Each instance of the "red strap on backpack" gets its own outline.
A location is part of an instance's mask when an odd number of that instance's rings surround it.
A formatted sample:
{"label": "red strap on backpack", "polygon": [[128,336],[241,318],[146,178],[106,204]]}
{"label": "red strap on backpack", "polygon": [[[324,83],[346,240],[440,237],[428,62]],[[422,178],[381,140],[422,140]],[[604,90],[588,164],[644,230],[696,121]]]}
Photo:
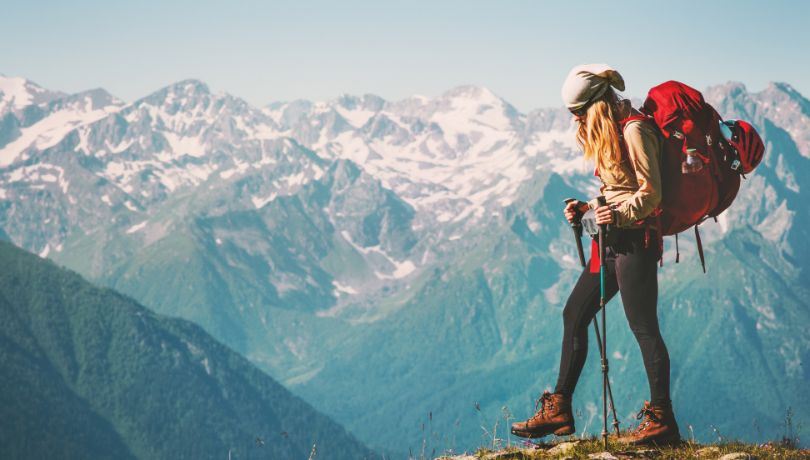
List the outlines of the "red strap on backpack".
{"label": "red strap on backpack", "polygon": [[623,130],[626,125],[627,124],[632,121],[642,121],[647,120],[650,118],[642,114],[639,115],[632,115],[625,118],[619,121],[620,126]]}

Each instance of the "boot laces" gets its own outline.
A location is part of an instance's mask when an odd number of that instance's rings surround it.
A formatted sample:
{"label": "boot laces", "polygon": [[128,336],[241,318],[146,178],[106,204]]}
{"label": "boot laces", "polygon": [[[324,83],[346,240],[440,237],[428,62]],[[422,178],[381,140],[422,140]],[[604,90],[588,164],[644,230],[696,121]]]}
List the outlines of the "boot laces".
{"label": "boot laces", "polygon": [[643,419],[635,431],[640,432],[647,426],[652,422],[656,422],[661,421],[650,406],[645,406],[637,413],[636,418],[639,419]]}
{"label": "boot laces", "polygon": [[552,393],[546,391],[536,400],[535,407],[536,414],[531,418],[540,418],[544,416],[547,409],[550,410],[553,406]]}

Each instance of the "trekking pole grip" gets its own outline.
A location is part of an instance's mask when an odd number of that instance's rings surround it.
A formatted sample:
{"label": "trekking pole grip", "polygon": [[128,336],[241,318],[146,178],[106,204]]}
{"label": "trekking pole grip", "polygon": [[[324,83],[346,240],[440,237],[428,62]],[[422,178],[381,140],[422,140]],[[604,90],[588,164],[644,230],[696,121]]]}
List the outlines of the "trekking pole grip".
{"label": "trekking pole grip", "polygon": [[584,213],[580,209],[583,203],[579,200],[575,198],[566,198],[563,203],[567,205],[572,202],[576,203],[574,207],[575,218],[571,223],[571,227],[581,227],[581,220]]}

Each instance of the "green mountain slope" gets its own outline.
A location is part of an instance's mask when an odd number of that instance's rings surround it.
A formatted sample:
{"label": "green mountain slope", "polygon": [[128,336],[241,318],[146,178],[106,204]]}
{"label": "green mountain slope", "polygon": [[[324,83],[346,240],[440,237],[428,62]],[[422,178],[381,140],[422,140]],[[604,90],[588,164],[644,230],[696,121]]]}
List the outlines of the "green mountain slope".
{"label": "green mountain slope", "polygon": [[314,444],[319,452],[329,452],[330,458],[369,458],[373,454],[338,425],[310,407],[246,361],[189,322],[159,316],[114,291],[96,288],[75,274],[25,252],[5,242],[0,242],[0,347],[2,370],[0,374],[0,458],[226,458],[230,450],[232,458],[307,458]]}
{"label": "green mountain slope", "polygon": [[[3,330],[0,346],[0,360],[3,370],[0,376],[0,448],[3,458],[49,458],[57,455],[63,458],[134,458],[121,438],[110,423],[95,412],[90,405],[70,389],[57,369],[53,367],[42,350],[32,338],[30,330],[5,296],[0,296],[0,320]],[[5,331],[14,331],[13,337]]]}

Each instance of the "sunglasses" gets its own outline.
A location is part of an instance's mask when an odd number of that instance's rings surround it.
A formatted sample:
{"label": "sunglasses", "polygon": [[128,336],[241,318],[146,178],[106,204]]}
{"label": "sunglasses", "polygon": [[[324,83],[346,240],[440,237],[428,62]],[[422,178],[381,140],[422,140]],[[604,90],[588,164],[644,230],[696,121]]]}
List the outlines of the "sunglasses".
{"label": "sunglasses", "polygon": [[587,102],[577,109],[567,109],[578,118],[585,118],[585,114],[588,113],[588,109],[600,98],[596,98],[591,100]]}
{"label": "sunglasses", "polygon": [[[587,101],[584,105],[579,108],[575,109],[568,109],[572,114],[579,118],[584,118],[590,106],[594,104],[598,100],[599,100],[601,96],[594,99]],[[619,99],[616,99],[617,104],[619,101]]]}
{"label": "sunglasses", "polygon": [[583,118],[587,112],[588,108],[592,105],[592,101],[589,101],[579,108],[575,109],[569,109],[570,112],[575,116],[579,118]]}

